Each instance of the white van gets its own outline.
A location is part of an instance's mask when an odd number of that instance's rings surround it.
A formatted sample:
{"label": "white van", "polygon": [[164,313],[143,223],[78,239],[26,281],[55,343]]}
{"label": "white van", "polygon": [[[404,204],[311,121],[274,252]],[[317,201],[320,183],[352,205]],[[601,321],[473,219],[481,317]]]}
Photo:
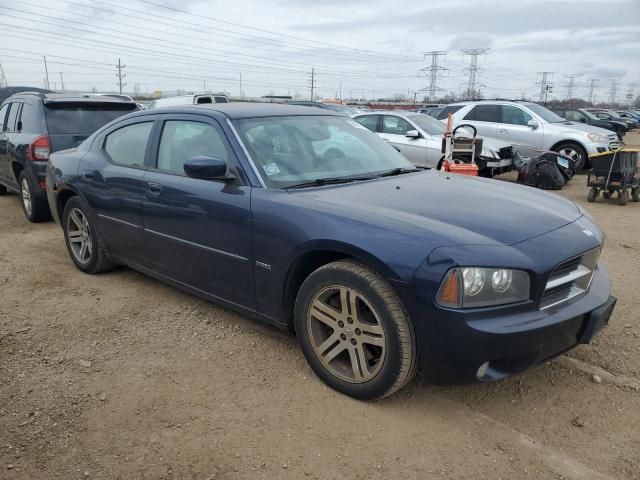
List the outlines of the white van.
{"label": "white van", "polygon": [[229,103],[228,97],[224,94],[191,94],[189,95],[184,95],[171,97],[161,98],[152,102],[149,106],[148,109],[195,104]]}

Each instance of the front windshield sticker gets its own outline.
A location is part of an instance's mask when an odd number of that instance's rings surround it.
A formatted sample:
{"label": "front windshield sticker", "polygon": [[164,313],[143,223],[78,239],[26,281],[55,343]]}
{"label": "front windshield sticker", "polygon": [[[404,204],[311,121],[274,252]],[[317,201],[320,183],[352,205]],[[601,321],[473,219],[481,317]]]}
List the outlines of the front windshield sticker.
{"label": "front windshield sticker", "polygon": [[271,163],[263,166],[264,172],[265,170],[266,175],[271,176],[280,173],[279,169],[275,163]]}

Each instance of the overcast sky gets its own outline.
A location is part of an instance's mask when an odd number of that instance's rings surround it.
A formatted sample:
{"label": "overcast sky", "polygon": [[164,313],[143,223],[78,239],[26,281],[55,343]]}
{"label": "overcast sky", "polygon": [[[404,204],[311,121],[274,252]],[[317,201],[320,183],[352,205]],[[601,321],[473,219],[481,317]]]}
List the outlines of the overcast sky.
{"label": "overcast sky", "polygon": [[435,50],[448,51],[439,63],[448,69],[437,82],[443,93],[463,91],[467,77],[464,72],[470,61],[460,49],[488,48],[487,54],[478,58],[478,81],[485,97],[536,97],[537,71],[551,71],[555,98],[566,97],[568,76],[576,74],[574,96],[587,96],[589,80],[598,79],[597,99],[607,99],[612,81],[619,82],[617,97],[621,102],[634,82],[636,95],[640,93],[640,0],[528,0],[391,2],[383,0],[326,0],[308,3],[298,0],[131,0],[124,2],[116,0],[0,0],[0,59],[9,85],[44,86],[45,73],[41,55],[47,55],[50,87],[61,89],[60,71],[67,90],[117,91],[115,65],[120,57],[126,68],[125,91],[214,90],[239,95],[241,86],[245,96],[272,94],[308,97],[312,68],[316,70],[315,83],[320,96],[327,99],[339,95],[365,98],[409,94],[426,87],[429,81],[420,70],[431,63],[423,59],[423,52]]}

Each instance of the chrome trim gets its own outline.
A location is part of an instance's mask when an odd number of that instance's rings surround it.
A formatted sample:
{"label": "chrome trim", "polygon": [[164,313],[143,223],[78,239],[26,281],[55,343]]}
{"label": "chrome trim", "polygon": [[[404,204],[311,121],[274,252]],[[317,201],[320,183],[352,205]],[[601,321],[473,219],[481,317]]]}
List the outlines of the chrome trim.
{"label": "chrome trim", "polygon": [[582,289],[575,286],[572,286],[568,295],[559,300],[545,306],[540,309],[545,310],[566,302],[572,299],[585,293],[587,291],[584,289]]}
{"label": "chrome trim", "polygon": [[257,177],[260,184],[263,188],[267,188],[251,156],[246,148],[237,131],[232,123],[228,117],[226,120],[237,141],[241,147],[248,161]]}
{"label": "chrome trim", "polygon": [[[595,273],[600,252],[600,246],[575,257],[570,258],[558,264],[550,274],[541,299],[540,310],[545,310],[559,305],[586,293],[589,289]],[[570,270],[565,270],[571,266],[570,262],[576,262]],[[555,292],[549,292],[554,289],[560,289]],[[581,280],[588,276],[588,281]]]}
{"label": "chrome trim", "polygon": [[166,234],[149,229],[145,228],[145,232],[151,233],[169,239],[192,246],[196,247],[221,255],[238,260],[243,261],[248,261],[248,258],[244,257],[228,252],[220,250],[197,243],[186,240]]}
{"label": "chrome trim", "polygon": [[570,283],[584,276],[591,274],[592,270],[583,265],[579,265],[576,269],[571,271],[564,275],[553,279],[548,281],[547,285],[545,290],[549,290],[557,287],[562,285]]}
{"label": "chrome trim", "polygon": [[96,215],[101,218],[126,225],[135,228],[142,229],[143,227],[123,220],[112,217],[99,213]]}

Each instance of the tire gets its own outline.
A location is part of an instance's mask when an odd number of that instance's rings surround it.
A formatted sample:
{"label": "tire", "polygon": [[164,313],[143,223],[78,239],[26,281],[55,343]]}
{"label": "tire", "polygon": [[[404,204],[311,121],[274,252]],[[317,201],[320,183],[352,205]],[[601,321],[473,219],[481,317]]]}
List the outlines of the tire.
{"label": "tire", "polygon": [[633,202],[639,202],[640,200],[640,187],[637,187],[632,189],[632,193],[631,198]]}
{"label": "tire", "polygon": [[8,191],[6,187],[2,185],[0,185],[0,196],[2,196],[6,195]]}
{"label": "tire", "polygon": [[574,169],[576,172],[584,168],[588,161],[588,157],[587,153],[584,148],[579,145],[575,143],[570,142],[566,142],[556,146],[553,150],[558,153],[566,156],[572,158],[575,162],[575,167]]}
{"label": "tire", "polygon": [[19,176],[19,195],[22,208],[26,218],[33,223],[38,223],[46,221],[51,218],[51,214],[46,196],[42,194],[40,186],[23,170]]}
{"label": "tire", "polygon": [[623,189],[619,191],[618,196],[618,204],[623,206],[627,204],[628,201],[629,191],[625,189]]}
{"label": "tire", "polygon": [[592,203],[596,201],[598,194],[598,188],[594,187],[590,187],[592,188],[589,190],[587,198],[588,202]]}
{"label": "tire", "polygon": [[603,193],[602,194],[604,199],[610,199],[612,195],[612,192],[608,191],[603,191]]}
{"label": "tire", "polygon": [[355,261],[343,260],[328,264],[316,270],[304,281],[297,295],[294,314],[296,333],[303,352],[312,369],[324,382],[337,391],[360,400],[378,399],[392,394],[407,384],[415,374],[417,362],[415,334],[411,320],[395,290],[379,275],[367,267]]}
{"label": "tire", "polygon": [[77,268],[86,273],[94,274],[108,270],[113,268],[113,264],[106,257],[104,249],[92,222],[92,218],[88,213],[89,209],[83,201],[77,195],[67,200],[62,217],[62,224],[64,233],[65,243],[70,256]]}

